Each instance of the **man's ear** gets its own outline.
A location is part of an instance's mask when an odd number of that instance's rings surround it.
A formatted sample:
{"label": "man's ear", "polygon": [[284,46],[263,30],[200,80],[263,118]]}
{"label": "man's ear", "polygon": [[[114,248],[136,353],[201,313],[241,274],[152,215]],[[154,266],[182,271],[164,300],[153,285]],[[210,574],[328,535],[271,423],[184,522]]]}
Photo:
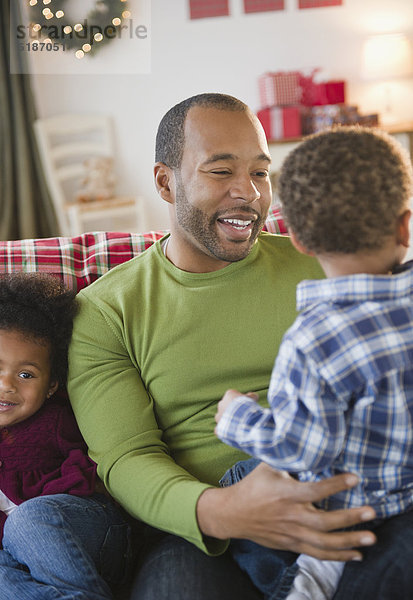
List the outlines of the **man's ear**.
{"label": "man's ear", "polygon": [[175,178],[173,170],[168,167],[162,162],[157,162],[154,166],[154,176],[156,188],[158,192],[162,199],[171,204],[174,204],[175,200],[175,196],[174,192],[175,186]]}
{"label": "man's ear", "polygon": [[297,238],[295,234],[290,228],[288,232],[290,237],[292,245],[301,253],[310,256],[315,256],[315,253],[311,251],[307,250],[307,248],[301,244],[301,243]]}
{"label": "man's ear", "polygon": [[410,233],[410,222],[412,213],[410,209],[406,209],[398,218],[397,225],[397,242],[403,246],[407,248],[409,247]]}

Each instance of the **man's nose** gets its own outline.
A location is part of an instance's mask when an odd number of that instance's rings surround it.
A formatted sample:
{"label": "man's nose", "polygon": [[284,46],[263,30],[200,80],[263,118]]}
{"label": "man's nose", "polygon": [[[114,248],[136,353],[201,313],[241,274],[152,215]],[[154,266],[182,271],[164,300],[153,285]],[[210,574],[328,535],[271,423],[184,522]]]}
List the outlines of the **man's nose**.
{"label": "man's nose", "polygon": [[231,197],[235,199],[240,199],[247,203],[251,203],[259,199],[261,195],[250,175],[240,176],[235,180],[231,189]]}

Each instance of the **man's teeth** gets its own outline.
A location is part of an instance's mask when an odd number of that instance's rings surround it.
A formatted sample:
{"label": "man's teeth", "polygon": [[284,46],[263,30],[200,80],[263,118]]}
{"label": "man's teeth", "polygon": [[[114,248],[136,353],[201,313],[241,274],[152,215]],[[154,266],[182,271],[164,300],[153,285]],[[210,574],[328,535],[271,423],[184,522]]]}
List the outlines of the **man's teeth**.
{"label": "man's teeth", "polygon": [[14,403],[4,402],[0,402],[0,406],[12,406],[16,405]]}
{"label": "man's teeth", "polygon": [[223,219],[224,222],[236,227],[243,228],[248,227],[251,223],[253,221],[249,220],[231,219]]}

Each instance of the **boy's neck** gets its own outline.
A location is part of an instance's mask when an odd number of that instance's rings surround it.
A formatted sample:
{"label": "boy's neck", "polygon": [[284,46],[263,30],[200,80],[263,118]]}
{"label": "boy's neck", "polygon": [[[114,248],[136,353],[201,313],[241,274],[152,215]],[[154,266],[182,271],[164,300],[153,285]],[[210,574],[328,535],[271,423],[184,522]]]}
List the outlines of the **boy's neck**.
{"label": "boy's neck", "polygon": [[325,254],[317,255],[318,260],[325,273],[327,278],[345,276],[362,273],[376,275],[381,275],[390,274],[394,268],[403,261],[406,249],[399,246],[392,246],[390,249],[389,246],[373,251],[362,251],[352,254]]}

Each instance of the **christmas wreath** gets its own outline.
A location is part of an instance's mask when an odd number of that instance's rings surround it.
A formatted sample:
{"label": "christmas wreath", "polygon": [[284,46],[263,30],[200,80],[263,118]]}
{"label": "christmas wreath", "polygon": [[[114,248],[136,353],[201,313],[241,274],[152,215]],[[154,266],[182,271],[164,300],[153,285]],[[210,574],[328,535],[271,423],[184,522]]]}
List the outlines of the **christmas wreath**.
{"label": "christmas wreath", "polygon": [[120,34],[120,26],[124,20],[130,17],[126,0],[96,0],[94,7],[83,20],[75,21],[71,20],[65,9],[68,0],[27,0],[29,7],[29,17],[31,21],[32,39],[35,35],[38,39],[47,39],[62,46],[66,49],[75,49],[77,58],[81,58],[86,54],[93,55],[100,48],[108,43]]}

